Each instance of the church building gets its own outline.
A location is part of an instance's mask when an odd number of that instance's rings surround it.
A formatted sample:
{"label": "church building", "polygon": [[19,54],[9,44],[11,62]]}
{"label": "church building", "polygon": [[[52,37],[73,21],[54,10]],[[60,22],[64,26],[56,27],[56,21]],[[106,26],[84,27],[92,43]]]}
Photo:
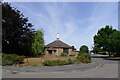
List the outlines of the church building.
{"label": "church building", "polygon": [[57,35],[57,40],[54,41],[48,44],[44,47],[44,51],[45,55],[51,55],[60,56],[62,52],[63,53],[68,54],[68,55],[72,54],[73,48],[73,47],[63,42],[59,39],[59,32]]}

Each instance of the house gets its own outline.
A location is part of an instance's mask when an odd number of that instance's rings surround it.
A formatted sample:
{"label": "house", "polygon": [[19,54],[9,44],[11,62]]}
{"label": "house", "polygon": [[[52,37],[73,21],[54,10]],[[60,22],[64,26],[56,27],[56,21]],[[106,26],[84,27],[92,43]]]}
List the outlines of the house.
{"label": "house", "polygon": [[72,54],[73,50],[73,47],[65,43],[60,40],[59,39],[59,34],[57,34],[57,40],[54,41],[48,44],[44,47],[44,51],[45,55],[53,55],[60,56],[62,54],[60,53],[65,53],[69,55]]}

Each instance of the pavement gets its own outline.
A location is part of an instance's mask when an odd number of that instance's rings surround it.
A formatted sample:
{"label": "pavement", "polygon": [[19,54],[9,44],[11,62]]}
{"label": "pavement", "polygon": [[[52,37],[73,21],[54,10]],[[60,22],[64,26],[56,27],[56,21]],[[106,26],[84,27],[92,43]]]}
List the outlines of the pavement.
{"label": "pavement", "polygon": [[19,68],[21,67],[16,67],[4,66],[3,68],[2,77],[5,78],[118,78],[118,61],[110,60],[106,60],[108,59],[104,58],[105,56],[96,55],[92,55],[93,57],[93,62],[88,64],[78,64],[70,65],[62,66],[46,67],[28,67],[30,68],[23,67]]}

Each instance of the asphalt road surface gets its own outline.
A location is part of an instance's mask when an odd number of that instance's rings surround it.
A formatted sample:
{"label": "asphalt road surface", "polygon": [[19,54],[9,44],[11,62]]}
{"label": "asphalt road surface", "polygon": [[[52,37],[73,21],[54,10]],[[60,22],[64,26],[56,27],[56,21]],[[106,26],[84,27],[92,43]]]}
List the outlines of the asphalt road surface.
{"label": "asphalt road surface", "polygon": [[86,67],[86,69],[82,70],[76,69],[61,71],[52,71],[54,72],[50,71],[49,72],[45,71],[39,71],[39,69],[37,73],[37,71],[33,72],[23,72],[19,71],[15,72],[16,71],[3,70],[2,75],[3,78],[118,78],[118,61],[108,60],[107,59],[100,56],[93,55],[93,59],[101,64],[101,65],[96,67],[96,66],[92,68]]}

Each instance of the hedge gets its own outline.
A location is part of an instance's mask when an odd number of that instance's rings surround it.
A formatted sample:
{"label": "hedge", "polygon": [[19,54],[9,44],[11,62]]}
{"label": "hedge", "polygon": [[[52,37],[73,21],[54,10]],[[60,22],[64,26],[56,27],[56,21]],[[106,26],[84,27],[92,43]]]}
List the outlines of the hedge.
{"label": "hedge", "polygon": [[19,56],[15,54],[2,54],[2,64],[3,66],[8,65],[19,64],[23,62],[24,60],[24,56]]}
{"label": "hedge", "polygon": [[55,60],[51,61],[44,61],[43,64],[45,66],[54,66],[61,65],[65,65],[67,63],[65,61]]}
{"label": "hedge", "polygon": [[76,62],[79,63],[91,63],[92,61],[91,59],[91,55],[87,53],[79,53],[77,59],[76,57]]}
{"label": "hedge", "polygon": [[78,56],[85,56],[89,58],[90,59],[91,59],[91,55],[87,53],[79,53]]}

